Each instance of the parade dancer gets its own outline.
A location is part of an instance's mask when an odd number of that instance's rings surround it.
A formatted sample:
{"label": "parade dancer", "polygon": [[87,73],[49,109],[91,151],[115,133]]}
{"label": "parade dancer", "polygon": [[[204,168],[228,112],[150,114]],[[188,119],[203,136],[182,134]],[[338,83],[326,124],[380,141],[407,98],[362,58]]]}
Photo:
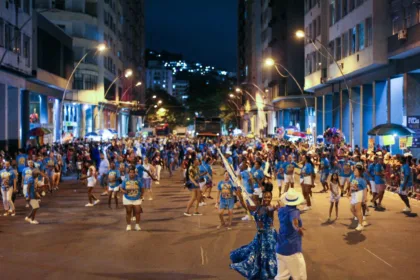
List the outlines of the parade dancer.
{"label": "parade dancer", "polygon": [[122,183],[121,190],[123,194],[123,204],[126,209],[126,221],[127,225],[126,227],[126,231],[132,231],[131,221],[132,216],[135,216],[135,230],[140,231],[141,229],[140,224],[139,226],[142,210],[141,206],[142,202],[141,198],[143,195],[143,189],[140,181],[141,177],[136,176],[136,166],[129,166],[128,178]]}
{"label": "parade dancer", "polygon": [[5,212],[3,216],[15,216],[15,207],[12,198],[13,193],[18,191],[17,190],[17,178],[14,170],[11,168],[9,160],[5,160],[4,167],[5,168],[0,171],[1,183],[1,190],[3,202],[3,204]]}
{"label": "parade dancer", "polygon": [[329,160],[327,158],[327,152],[323,152],[321,156],[320,165],[319,164],[320,170],[319,169],[320,175],[320,181],[322,185],[323,189],[321,192],[327,192],[328,190],[328,178],[330,166]]}
{"label": "parade dancer", "polygon": [[94,188],[96,184],[97,179],[96,181],[97,176],[96,169],[92,161],[88,161],[86,162],[87,174],[82,176],[80,180],[87,180],[88,195],[88,199],[89,203],[84,206],[88,207],[92,207],[100,202],[92,193]]}
{"label": "parade dancer", "polygon": [[184,216],[191,217],[190,210],[195,201],[196,202],[195,211],[193,214],[195,216],[201,216],[202,214],[198,212],[199,202],[200,204],[201,195],[199,185],[199,161],[198,159],[194,157],[194,158],[190,159],[187,167],[186,178],[187,183],[186,184],[187,188],[189,189],[191,193],[191,197],[187,205],[186,211],[184,212]]}
{"label": "parade dancer", "polygon": [[256,222],[257,232],[252,242],[235,250],[230,253],[230,258],[232,263],[230,267],[238,272],[244,277],[248,279],[263,280],[273,279],[277,273],[276,254],[275,250],[277,235],[273,225],[273,213],[277,208],[270,205],[271,204],[272,196],[270,192],[263,192],[262,206],[258,199],[254,200],[255,206],[251,206],[245,203],[240,192],[239,191],[238,196],[244,208],[247,208],[252,214]]}
{"label": "parade dancer", "polygon": [[399,190],[399,195],[401,199],[404,203],[406,207],[403,210],[403,212],[411,212],[411,209],[409,200],[407,194],[408,192],[411,188],[413,184],[413,177],[411,169],[411,157],[403,157],[401,160],[401,178],[401,182]]}
{"label": "parade dancer", "polygon": [[382,157],[378,157],[378,160],[374,167],[375,177],[375,182],[377,194],[373,197],[373,203],[375,208],[381,209],[383,208],[382,203],[386,187],[385,178],[385,170],[384,166],[383,159]]}
{"label": "parade dancer", "polygon": [[277,183],[279,190],[279,197],[281,196],[282,192],[282,187],[284,180],[284,168],[283,168],[285,161],[285,157],[282,155],[275,165],[275,173],[276,175]]}
{"label": "parade dancer", "polygon": [[346,195],[351,198],[350,205],[351,203],[351,211],[354,217],[354,220],[358,221],[358,225],[356,228],[357,231],[362,231],[366,225],[368,225],[366,219],[363,215],[362,208],[362,203],[366,200],[367,194],[367,183],[363,176],[363,165],[356,165],[355,170],[354,168],[354,173],[350,179],[350,190]]}
{"label": "parade dancer", "polygon": [[149,159],[146,157],[144,160],[143,169],[144,167],[143,178],[142,176],[143,183],[143,187],[145,191],[149,197],[148,200],[153,200],[152,185],[152,178],[151,174],[155,174],[154,166],[149,163]]}
{"label": "parade dancer", "polygon": [[31,207],[32,208],[30,214],[25,217],[25,221],[29,222],[31,224],[39,224],[39,223],[36,219],[35,221],[35,216],[37,212],[40,207],[39,202],[39,198],[40,198],[36,190],[37,190],[39,182],[40,173],[39,169],[34,168],[36,169],[33,169],[30,176],[26,179],[28,192],[29,203]]}
{"label": "parade dancer", "polygon": [[118,194],[121,177],[120,170],[116,169],[115,162],[111,162],[110,165],[110,169],[106,175],[108,178],[108,193],[109,191],[108,198],[108,207],[112,210],[111,203],[112,198],[114,198],[116,206],[117,209],[118,207],[118,197],[116,194]]}
{"label": "parade dancer", "polygon": [[303,175],[303,180],[302,187],[303,195],[306,201],[306,205],[304,209],[303,208],[304,211],[311,210],[311,190],[314,186],[314,165],[311,160],[310,155],[309,157],[308,155],[304,157],[304,162],[303,160],[304,165],[301,171],[302,177]]}
{"label": "parade dancer", "polygon": [[289,187],[294,188],[294,169],[296,168],[300,169],[300,168],[294,161],[294,156],[290,155],[288,155],[287,160],[287,162],[285,163],[283,168],[285,173],[284,178],[285,176],[284,184],[285,182],[285,187],[284,192],[287,192],[289,188]]}
{"label": "parade dancer", "polygon": [[29,178],[32,178],[32,173],[34,168],[34,164],[33,160],[28,160],[28,167],[24,168],[22,172],[22,186],[23,194],[25,198],[26,202],[26,206],[24,207],[29,208],[30,206],[29,201],[30,199],[28,193],[28,182]]}
{"label": "parade dancer", "polygon": [[226,226],[225,221],[223,217],[225,210],[228,210],[229,219],[228,217],[227,229],[230,230],[232,221],[234,204],[235,204],[233,193],[236,191],[236,187],[232,183],[229,176],[227,170],[224,174],[224,180],[219,182],[218,186],[218,190],[216,206],[219,206],[219,216],[221,224],[216,228],[219,229],[222,227]]}

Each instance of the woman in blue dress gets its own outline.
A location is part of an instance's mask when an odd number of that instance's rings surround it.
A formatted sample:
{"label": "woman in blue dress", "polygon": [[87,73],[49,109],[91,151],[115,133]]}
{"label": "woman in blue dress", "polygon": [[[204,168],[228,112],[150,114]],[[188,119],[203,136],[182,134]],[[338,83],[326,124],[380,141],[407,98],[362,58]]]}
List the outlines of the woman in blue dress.
{"label": "woman in blue dress", "polygon": [[247,279],[257,279],[261,280],[272,279],[277,275],[276,246],[277,234],[273,226],[273,214],[277,207],[270,206],[272,195],[270,192],[263,192],[262,206],[259,201],[255,201],[256,206],[248,206],[243,200],[242,195],[238,195],[243,206],[247,208],[252,214],[255,220],[257,228],[257,233],[253,240],[250,244],[244,246],[231,252],[230,256],[232,263],[230,267],[238,272]]}

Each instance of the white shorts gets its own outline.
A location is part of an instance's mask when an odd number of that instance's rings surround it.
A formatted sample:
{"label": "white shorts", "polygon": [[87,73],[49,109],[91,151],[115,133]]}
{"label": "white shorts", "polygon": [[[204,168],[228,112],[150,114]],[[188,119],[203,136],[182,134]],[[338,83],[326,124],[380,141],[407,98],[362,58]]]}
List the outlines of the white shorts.
{"label": "white shorts", "polygon": [[363,190],[359,190],[361,191],[352,192],[351,195],[351,203],[350,201],[351,205],[352,205],[363,202]]}
{"label": "white shorts", "polygon": [[345,186],[343,185],[347,182],[348,183],[350,183],[350,177],[345,177],[339,176],[339,181],[341,186]]}
{"label": "white shorts", "polygon": [[28,196],[28,186],[29,185],[25,184],[23,186],[23,193],[25,198],[29,197]]}
{"label": "white shorts", "polygon": [[92,179],[88,178],[87,188],[88,187],[95,187],[97,181],[95,180],[97,179]]}
{"label": "white shorts", "polygon": [[371,186],[371,189],[372,193],[377,193],[377,191],[375,181],[369,181]]}
{"label": "white shorts", "polygon": [[303,183],[306,185],[312,185],[312,177],[310,176],[305,176],[303,179]]}
{"label": "white shorts", "polygon": [[123,196],[123,205],[140,205],[142,204],[142,200],[141,199],[135,200],[130,200],[125,198],[125,196]]}
{"label": "white shorts", "polygon": [[108,187],[108,191],[118,192],[119,190],[119,186],[115,186],[117,187]]}
{"label": "white shorts", "polygon": [[282,186],[284,179],[277,179],[277,186],[280,187]]}
{"label": "white shorts", "polygon": [[294,177],[293,173],[292,175],[287,175],[286,173],[284,181],[286,183],[294,183]]}
{"label": "white shorts", "polygon": [[29,203],[33,210],[34,209],[38,209],[40,207],[39,205],[39,201],[36,199],[31,199]]}

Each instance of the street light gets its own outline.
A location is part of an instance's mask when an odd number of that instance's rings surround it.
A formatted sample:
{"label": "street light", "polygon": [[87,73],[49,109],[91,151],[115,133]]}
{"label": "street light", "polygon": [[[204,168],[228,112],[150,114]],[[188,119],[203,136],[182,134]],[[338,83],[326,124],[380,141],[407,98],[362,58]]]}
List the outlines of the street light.
{"label": "street light", "polygon": [[157,108],[159,106],[155,105],[154,104],[154,108]]}
{"label": "street light", "polygon": [[143,82],[137,82],[135,86],[137,87],[143,84],[141,83]]}
{"label": "street light", "polygon": [[[131,88],[133,88],[132,84],[130,87],[125,90],[121,97],[121,101],[123,98]],[[138,87],[142,85],[142,82],[138,81],[140,82],[138,82],[133,86]]]}
{"label": "street light", "polygon": [[[111,88],[115,83],[118,79],[122,78],[122,74],[121,76],[117,76],[110,85],[105,93],[104,97],[104,101],[105,100],[108,93]],[[132,76],[133,72],[131,69],[127,69],[126,71],[125,69],[124,76],[126,78],[130,78],[128,77]]]}
{"label": "street light", "polygon": [[267,58],[265,61],[265,65],[270,67],[275,65],[275,61],[271,58]]}
{"label": "street light", "polygon": [[[95,50],[95,49],[91,49],[80,59],[76,65],[67,81],[67,83],[64,91],[63,94],[61,102],[61,109],[60,116],[61,114],[60,120],[63,125],[64,117],[64,100],[70,83],[76,71],[82,62],[91,52]],[[107,50],[107,46],[104,44],[99,44],[96,49],[96,50],[95,55],[99,53],[101,53]],[[62,136],[62,133],[59,134]]]}
{"label": "street light", "polygon": [[153,95],[152,98],[155,99],[158,97],[155,95]]}
{"label": "street light", "polygon": [[231,93],[232,94],[229,94],[230,99],[231,98],[235,98],[235,95]]}
{"label": "street light", "polygon": [[160,100],[159,99],[158,104],[162,104],[162,100]]}

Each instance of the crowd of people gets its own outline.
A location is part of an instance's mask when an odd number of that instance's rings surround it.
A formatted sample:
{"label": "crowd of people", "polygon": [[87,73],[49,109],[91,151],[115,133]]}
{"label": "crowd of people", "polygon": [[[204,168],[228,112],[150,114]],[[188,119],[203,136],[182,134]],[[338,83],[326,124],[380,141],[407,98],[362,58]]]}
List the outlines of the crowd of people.
{"label": "crowd of people", "polygon": [[[339,201],[344,196],[350,197],[352,218],[357,222],[356,231],[362,231],[368,223],[369,207],[384,211],[384,194],[386,190],[397,192],[404,205],[403,212],[410,212],[410,197],[416,198],[420,196],[416,186],[420,179],[420,167],[410,154],[391,156],[387,149],[361,150],[357,147],[353,149],[346,145],[332,145],[320,144],[311,146],[305,141],[294,143],[278,139],[251,139],[244,137],[221,137],[217,139],[159,138],[119,138],[106,142],[95,143],[78,140],[71,143],[29,148],[13,155],[2,152],[0,159],[1,191],[5,216],[16,216],[14,200],[21,195],[26,201],[26,207],[31,209],[24,220],[32,224],[39,224],[35,218],[43,196],[59,191],[61,179],[74,173],[87,187],[87,207],[92,207],[101,202],[94,194],[94,187],[100,186],[109,208],[118,208],[121,200],[126,212],[126,231],[132,230],[132,222],[136,222],[133,230],[141,231],[140,222],[143,200],[153,200],[152,184],[160,184],[162,170],[167,170],[170,178],[178,167],[183,171],[185,187],[191,194],[184,213],[186,217],[203,215],[198,209],[213,200],[221,222],[216,228],[231,230],[234,206],[244,208],[246,213],[242,220],[255,220],[258,232],[251,243],[231,252],[232,267],[248,279],[306,279],[305,262],[301,253],[303,230],[299,211],[311,211],[314,186],[319,176],[320,192],[330,192],[330,204],[328,220],[332,220],[333,209],[337,220],[339,216]],[[225,169],[223,179],[216,183],[212,167],[220,163]],[[274,211],[278,211],[280,226],[278,233],[273,227]],[[278,188],[279,197],[277,205],[272,205],[274,187]],[[296,191],[295,182],[299,182],[302,192]],[[217,196],[212,197],[214,186],[217,190]],[[229,215],[226,221],[225,212]]]}

